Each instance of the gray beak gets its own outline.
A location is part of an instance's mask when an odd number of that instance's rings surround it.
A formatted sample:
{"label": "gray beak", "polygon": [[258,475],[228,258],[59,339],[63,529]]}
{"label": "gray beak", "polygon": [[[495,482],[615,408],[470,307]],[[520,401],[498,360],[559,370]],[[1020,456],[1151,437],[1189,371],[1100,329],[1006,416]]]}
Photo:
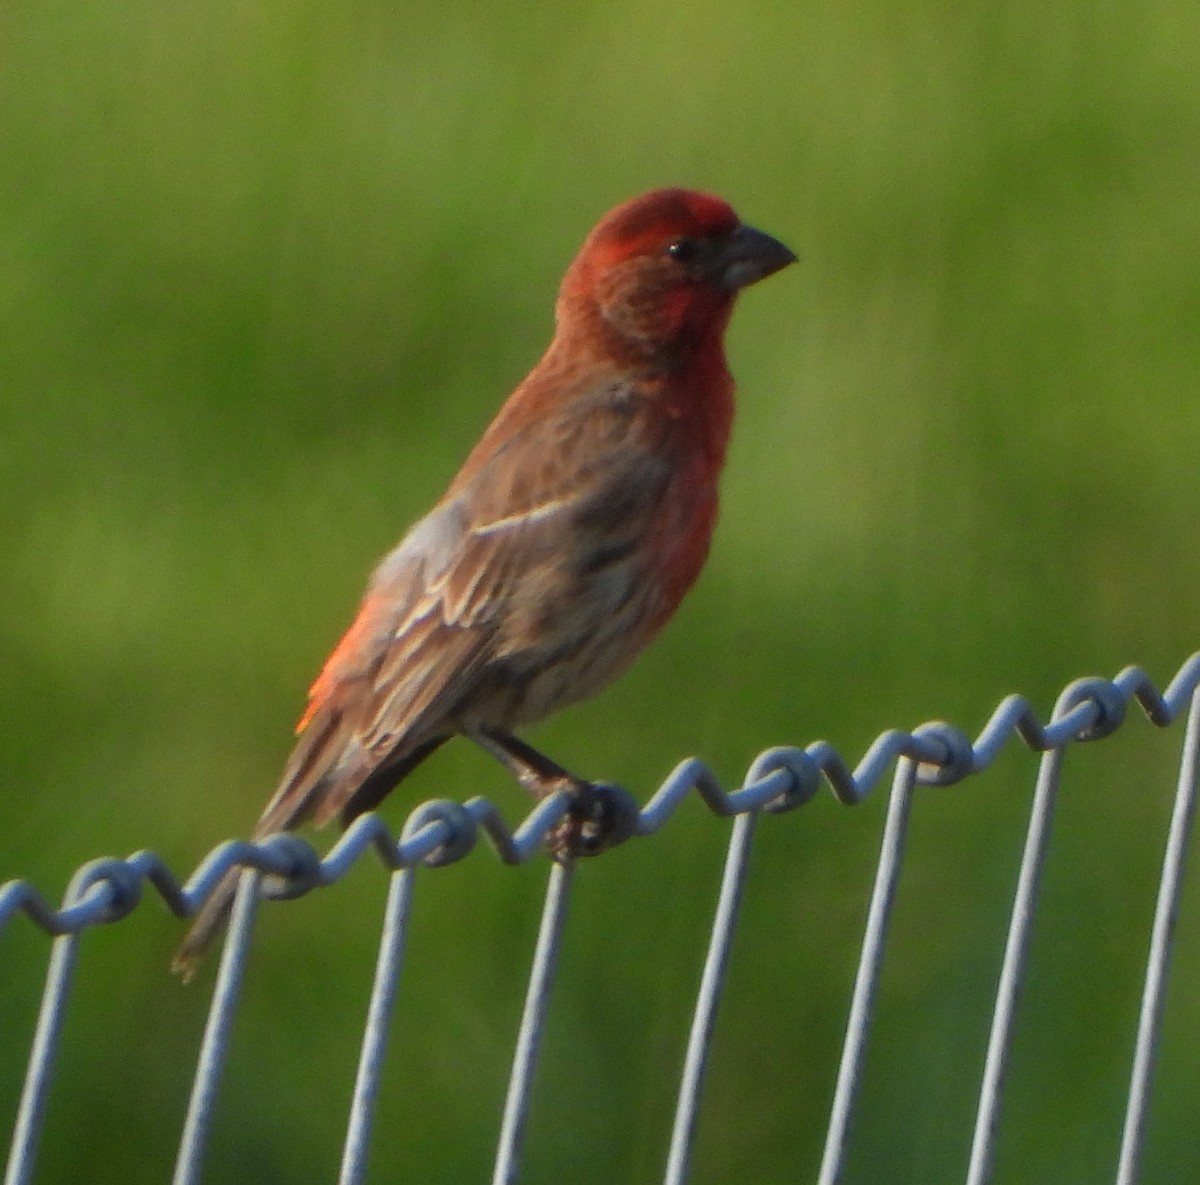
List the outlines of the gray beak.
{"label": "gray beak", "polygon": [[722,285],[728,291],[735,292],[768,276],[797,261],[795,254],[778,240],[754,227],[742,224],[723,243],[714,262]]}

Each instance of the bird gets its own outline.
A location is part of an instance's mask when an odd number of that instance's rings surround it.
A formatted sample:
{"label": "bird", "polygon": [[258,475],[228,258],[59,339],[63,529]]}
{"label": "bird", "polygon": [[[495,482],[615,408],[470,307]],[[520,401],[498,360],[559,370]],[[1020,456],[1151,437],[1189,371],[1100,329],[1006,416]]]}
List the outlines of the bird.
{"label": "bird", "polygon": [[[598,222],[565,272],[555,305],[555,330],[545,354],[504,403],[437,503],[377,565],[353,621],[311,686],[293,750],[254,831],[254,839],[339,817],[343,826],[375,806],[421,762],[452,736],[464,735],[502,763],[536,797],[589,786],[516,736],[515,730],[596,693],[623,672],[672,616],[705,564],[717,516],[718,486],[734,415],[734,384],[725,358],[724,334],[739,291],[797,261],[777,238],[742,222],[726,200],[686,188],[659,188],[620,204]],[[232,868],[200,910],[171,965],[186,981],[230,913],[240,870]]]}

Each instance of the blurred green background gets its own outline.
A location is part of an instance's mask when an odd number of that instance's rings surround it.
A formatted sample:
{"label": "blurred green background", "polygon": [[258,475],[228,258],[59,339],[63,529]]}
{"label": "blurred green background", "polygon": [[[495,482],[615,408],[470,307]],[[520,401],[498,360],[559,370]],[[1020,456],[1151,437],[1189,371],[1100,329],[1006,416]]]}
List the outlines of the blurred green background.
{"label": "blurred green background", "polygon": [[[659,183],[711,188],[799,252],[803,263],[743,298],[728,343],[742,397],[717,543],[704,579],[660,642],[617,687],[530,734],[567,766],[648,794],[681,756],[701,754],[732,784],[762,747],[828,737],[853,761],[879,730],[941,716],[975,733],[1004,692],[1024,691],[1044,714],[1068,679],[1140,662],[1162,685],[1197,644],[1200,417],[1200,8],[1179,1],[1118,6],[1063,0],[1003,4],[588,3],[552,6],[305,0],[188,4],[9,1],[0,11],[0,742],[0,877],[29,876],[53,898],[83,860],[151,846],[186,872],[219,840],[247,832],[275,780],[308,682],[351,615],[370,565],[435,498],[494,410],[547,342],[556,280],[591,224],[613,203]],[[1118,736],[1069,759],[1000,1138],[997,1183],[1103,1181],[1114,1172],[1145,943],[1182,727],[1160,735],[1138,715]],[[530,1131],[525,1182],[652,1182],[661,1174],[673,1093],[728,828],[693,803],[656,839],[631,844],[581,869]],[[828,796],[761,827],[706,1097],[694,1181],[794,1182],[815,1177],[885,802],[882,792],[850,811]],[[1016,746],[985,779],[919,795],[847,1183],[962,1180],[993,992],[1036,761]],[[507,870],[487,850],[421,881],[370,1177],[373,1182],[486,1180],[546,866]],[[336,890],[265,910],[218,1112],[206,1180],[266,1183],[334,1179],[386,879],[370,862]],[[164,969],[184,926],[151,900],[122,925],[88,935],[67,1023],[38,1182],[159,1182],[168,1178],[213,974],[185,990]],[[1187,894],[1149,1138],[1145,1182],[1200,1180],[1198,892]],[[49,943],[21,918],[0,934],[0,1121],[13,1116]],[[418,796],[489,794],[516,820],[527,805],[494,764],[460,743],[438,754],[385,809],[397,826]]]}

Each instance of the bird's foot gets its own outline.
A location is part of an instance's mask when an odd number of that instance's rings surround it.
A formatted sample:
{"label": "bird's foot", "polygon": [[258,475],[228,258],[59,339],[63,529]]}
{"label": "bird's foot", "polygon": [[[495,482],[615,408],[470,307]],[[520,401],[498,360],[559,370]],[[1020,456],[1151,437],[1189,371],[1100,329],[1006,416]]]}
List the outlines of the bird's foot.
{"label": "bird's foot", "polygon": [[554,859],[563,862],[572,858],[596,855],[626,840],[637,832],[638,805],[622,787],[604,783],[593,783],[572,779],[554,787],[552,792],[566,790],[572,795],[568,813],[547,835],[547,845]]}
{"label": "bird's foot", "polygon": [[570,796],[569,812],[547,835],[547,845],[554,858],[562,862],[577,856],[592,856],[627,839],[637,832],[639,808],[630,795],[619,786],[606,783],[592,783],[575,776],[519,738],[499,730],[477,727],[467,731],[467,735],[504,765],[527,791],[541,801],[563,791]]}

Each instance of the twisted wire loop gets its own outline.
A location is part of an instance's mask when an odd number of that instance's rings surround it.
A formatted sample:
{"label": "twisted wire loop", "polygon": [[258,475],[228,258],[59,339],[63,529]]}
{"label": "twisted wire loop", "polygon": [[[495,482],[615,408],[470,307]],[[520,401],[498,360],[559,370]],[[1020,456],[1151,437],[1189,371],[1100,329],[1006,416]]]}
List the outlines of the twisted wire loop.
{"label": "twisted wire loop", "polygon": [[[1149,955],[1117,1185],[1135,1185],[1184,860],[1194,817],[1200,746],[1200,652],[1187,659],[1161,694],[1141,667],[1126,667],[1114,679],[1082,678],[1065,688],[1045,725],[1024,696],[1010,695],[999,703],[975,740],[943,721],[879,734],[853,768],[828,741],[765,750],[753,761],[741,786],[727,792],[709,767],[695,757],[679,763],[642,807],[620,786],[592,786],[584,825],[591,833],[579,856],[658,832],[693,792],[718,816],[734,819],[685,1059],[666,1168],[666,1185],[684,1185],[689,1169],[708,1052],[745,884],[756,821],[811,802],[823,782],[847,806],[861,802],[894,764],[895,770],[819,1180],[820,1185],[835,1185],[841,1175],[904,850],[911,799],[918,786],[951,785],[987,769],[1014,735],[1042,757],[995,1004],[967,1184],[989,1183],[1002,1090],[1064,751],[1071,743],[1101,740],[1120,728],[1135,701],[1152,724],[1164,729],[1191,708]],[[486,797],[424,802],[409,815],[398,839],[375,813],[358,818],[322,858],[306,840],[291,834],[220,844],[183,883],[153,851],[87,863],[74,875],[58,909],[25,879],[0,885],[0,933],[18,913],[55,937],[4,1184],[26,1185],[30,1180],[80,935],[86,929],[119,921],[136,909],[148,884],[177,917],[193,916],[231,868],[242,869],[234,913],[223,951],[176,1163],[174,1185],[196,1185],[260,898],[291,898],[334,884],[371,851],[392,874],[338,1185],[361,1185],[403,955],[417,869],[442,867],[467,857],[484,837],[505,865],[523,864],[539,853],[580,805],[562,792],[538,802],[514,830]],[[568,854],[552,865],[499,1138],[493,1185],[516,1182],[537,1057],[555,971],[576,859]]]}
{"label": "twisted wire loop", "polygon": [[[1139,666],[1127,667],[1112,680],[1089,678],[1073,682],[1059,699],[1070,707],[1043,726],[1025,696],[1009,695],[998,705],[974,742],[948,723],[930,722],[909,733],[892,728],[877,736],[853,770],[830,743],[818,739],[802,749],[778,746],[757,756],[742,786],[727,792],[705,762],[691,757],[677,765],[630,822],[627,793],[615,786],[597,788],[622,800],[615,810],[624,828],[618,839],[657,833],[692,792],[720,817],[761,809],[780,814],[812,800],[823,777],[837,798],[849,806],[862,801],[896,760],[906,756],[918,762],[917,784],[947,786],[988,768],[1013,735],[1038,752],[1105,737],[1122,725],[1128,705],[1135,700],[1153,725],[1166,728],[1182,713],[1200,681],[1200,652],[1185,662],[1162,694]],[[120,920],[140,902],[143,886],[149,882],[175,916],[192,917],[231,867],[253,868],[265,874],[264,895],[289,898],[337,882],[371,849],[390,871],[423,863],[450,864],[470,854],[482,832],[505,864],[521,864],[536,856],[571,808],[570,796],[562,792],[538,802],[515,830],[510,829],[498,807],[485,797],[473,797],[461,804],[446,799],[416,807],[398,842],[380,815],[360,815],[322,859],[305,839],[290,834],[273,836],[258,843],[227,841],[211,851],[184,885],[155,852],[142,850],[124,859],[94,860],[79,871],[86,891],[69,892],[56,910],[32,884],[19,878],[0,885],[0,931],[20,912],[50,935],[61,935]]]}

